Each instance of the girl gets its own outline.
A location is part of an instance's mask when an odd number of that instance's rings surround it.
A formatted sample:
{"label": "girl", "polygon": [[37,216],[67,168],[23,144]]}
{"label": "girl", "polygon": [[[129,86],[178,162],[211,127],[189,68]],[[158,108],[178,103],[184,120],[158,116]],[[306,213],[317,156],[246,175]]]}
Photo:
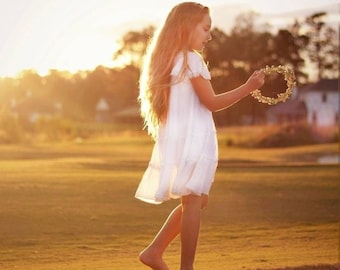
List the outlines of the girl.
{"label": "girl", "polygon": [[264,82],[264,74],[260,71],[254,71],[246,83],[235,89],[216,96],[210,82],[211,77],[207,67],[200,54],[206,44],[211,38],[211,19],[208,8],[198,3],[186,2],[173,7],[164,24],[154,36],[147,52],[140,80],[140,92],[139,99],[141,106],[141,113],[148,131],[155,138],[155,143],[150,162],[136,191],[136,198],[151,203],[158,204],[173,198],[180,198],[181,202],[170,214],[163,226],[150,245],[139,254],[141,262],[153,269],[162,270],[169,270],[162,257],[164,251],[174,238],[179,234],[181,241],[181,270],[194,270],[193,266],[200,226],[201,211],[207,204],[209,191],[212,184],[217,165],[217,147],[216,130],[211,112],[225,109],[248,95],[252,91],[262,86]]}

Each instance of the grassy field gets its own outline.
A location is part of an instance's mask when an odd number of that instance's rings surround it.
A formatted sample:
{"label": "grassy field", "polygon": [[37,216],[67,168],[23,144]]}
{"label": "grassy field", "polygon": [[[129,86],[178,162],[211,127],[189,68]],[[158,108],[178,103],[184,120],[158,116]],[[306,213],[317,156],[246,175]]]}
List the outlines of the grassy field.
{"label": "grassy field", "polygon": [[[84,142],[26,145],[0,145],[0,269],[40,270],[121,269],[127,270],[147,269],[137,261],[137,254],[151,239],[170,211],[179,201],[170,201],[158,206],[150,205],[134,199],[134,193],[148,161],[153,143],[148,137],[137,134],[119,134],[108,138]],[[339,164],[318,164],[317,158],[338,153],[338,145],[332,144],[276,149],[246,149],[227,147],[222,143],[220,147],[220,161],[208,208],[204,211],[196,263],[196,270],[295,269],[338,269],[339,253]],[[177,238],[167,251],[165,258],[169,263],[170,269],[178,269],[180,243]]]}

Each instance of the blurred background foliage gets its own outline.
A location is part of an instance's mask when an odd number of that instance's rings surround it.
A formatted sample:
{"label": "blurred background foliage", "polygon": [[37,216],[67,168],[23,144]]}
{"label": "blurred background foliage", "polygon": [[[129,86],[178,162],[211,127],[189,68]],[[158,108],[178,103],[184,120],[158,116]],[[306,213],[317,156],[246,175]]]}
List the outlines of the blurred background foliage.
{"label": "blurred background foliage", "polygon": [[[12,143],[38,139],[54,140],[83,138],[124,128],[138,130],[142,129],[142,121],[138,115],[137,97],[138,93],[138,81],[142,60],[149,40],[155,30],[155,26],[149,26],[139,31],[130,31],[121,37],[120,47],[113,55],[113,60],[125,64],[112,68],[100,66],[93,70],[74,73],[52,69],[45,77],[32,70],[22,71],[16,78],[6,77],[0,78],[0,143]],[[244,83],[252,72],[267,65],[290,65],[296,74],[297,88],[322,78],[339,78],[339,47],[337,30],[325,23],[326,13],[319,12],[277,31],[273,31],[271,25],[258,23],[259,15],[253,13],[241,14],[236,18],[234,26],[228,34],[217,28],[212,29],[212,39],[205,50],[204,55],[212,75],[212,84],[217,93],[234,88]],[[257,102],[252,97],[248,97],[231,108],[214,114],[217,126],[241,125],[247,116],[249,125],[261,124],[268,106]],[[272,81],[270,85],[262,89],[264,95],[273,96],[272,89],[285,89],[285,83],[282,79]],[[303,128],[305,138],[308,130]],[[268,139],[260,143],[267,145]]]}

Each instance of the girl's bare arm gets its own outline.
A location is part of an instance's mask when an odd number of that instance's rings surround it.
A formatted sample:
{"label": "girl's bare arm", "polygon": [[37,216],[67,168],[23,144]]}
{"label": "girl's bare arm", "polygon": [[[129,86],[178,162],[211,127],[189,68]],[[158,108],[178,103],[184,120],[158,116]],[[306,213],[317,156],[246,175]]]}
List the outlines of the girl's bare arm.
{"label": "girl's bare arm", "polygon": [[263,72],[259,71],[255,71],[249,78],[246,83],[235,89],[219,94],[215,94],[210,81],[205,79],[201,76],[196,77],[191,79],[194,88],[201,102],[212,112],[222,110],[229,107],[248,95],[250,92],[259,88],[263,85],[264,81],[264,76]]}

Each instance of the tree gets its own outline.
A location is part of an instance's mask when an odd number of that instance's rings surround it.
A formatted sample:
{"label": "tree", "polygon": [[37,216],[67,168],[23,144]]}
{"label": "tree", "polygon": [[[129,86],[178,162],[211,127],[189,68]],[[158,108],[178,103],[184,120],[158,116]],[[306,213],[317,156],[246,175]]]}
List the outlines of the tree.
{"label": "tree", "polygon": [[[268,26],[264,25],[258,26],[256,23],[257,15],[252,12],[248,14],[242,14],[237,17],[235,25],[228,36],[219,29],[213,29],[212,34],[213,39],[208,45],[206,49],[206,57],[208,61],[211,72],[213,76],[212,83],[216,92],[222,92],[228,89],[232,89],[246,82],[248,78],[253,71],[264,67],[268,64],[273,64],[274,54],[274,37],[268,30]],[[264,106],[254,101],[252,97],[248,97],[227,110],[215,113],[215,117],[217,125],[234,124],[238,124],[245,121],[250,121],[254,123],[259,119],[264,112]],[[245,120],[245,115],[253,117],[249,120]]]}
{"label": "tree", "polygon": [[141,32],[135,31],[130,31],[125,34],[120,41],[120,48],[115,52],[113,56],[113,60],[117,62],[123,63],[123,65],[132,65],[137,67],[141,67],[142,62],[142,58],[147,48],[149,41],[149,39],[153,36],[155,29],[153,26],[149,26],[140,31]]}
{"label": "tree", "polygon": [[43,86],[43,82],[42,77],[33,70],[25,70],[21,72],[20,73],[17,79],[18,83],[18,85],[16,89],[16,96],[17,100],[24,99],[33,95],[34,96],[39,96],[41,97],[46,96],[46,90]]}
{"label": "tree", "polygon": [[282,46],[277,46],[278,55],[281,55],[287,52],[289,56],[290,60],[296,76],[297,85],[304,85],[308,83],[309,78],[308,73],[306,73],[307,62],[306,59],[307,58],[306,54],[306,47],[308,44],[308,37],[301,33],[301,29],[302,25],[298,20],[294,20],[296,21],[285,30],[280,30],[278,34],[278,38],[277,43],[280,44],[283,37],[287,42],[282,43]]}
{"label": "tree", "polygon": [[328,14],[324,12],[320,12],[312,15],[306,18],[304,24],[306,35],[308,39],[307,50],[310,61],[314,64],[317,70],[317,79],[326,78],[337,78],[339,74],[339,45],[337,42],[337,36],[335,30],[326,24],[325,19]]}
{"label": "tree", "polygon": [[15,96],[14,94],[18,86],[18,82],[19,83],[15,78],[5,77],[7,78],[0,78],[0,109],[5,106],[11,107],[11,106],[15,105],[16,101]]}
{"label": "tree", "polygon": [[79,103],[79,99],[77,95],[76,87],[77,79],[78,75],[67,72],[55,70],[50,70],[48,75],[43,78],[44,82],[44,86],[48,94],[49,98],[54,100],[55,103],[59,103],[61,107],[62,114],[67,117],[77,119],[76,115],[77,116],[81,114],[79,107],[80,107]]}

